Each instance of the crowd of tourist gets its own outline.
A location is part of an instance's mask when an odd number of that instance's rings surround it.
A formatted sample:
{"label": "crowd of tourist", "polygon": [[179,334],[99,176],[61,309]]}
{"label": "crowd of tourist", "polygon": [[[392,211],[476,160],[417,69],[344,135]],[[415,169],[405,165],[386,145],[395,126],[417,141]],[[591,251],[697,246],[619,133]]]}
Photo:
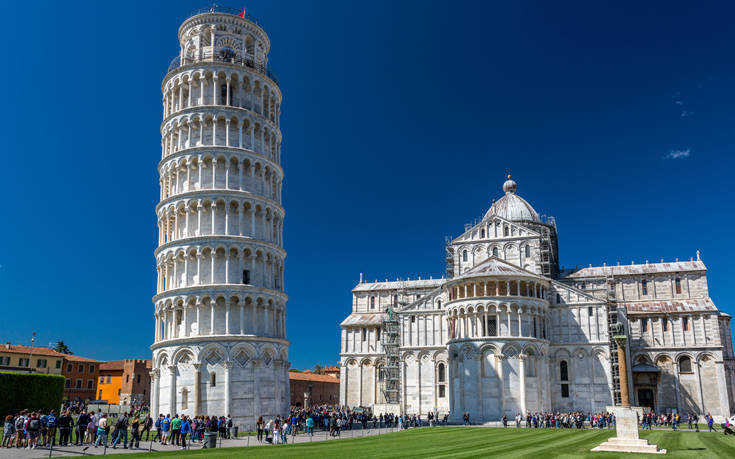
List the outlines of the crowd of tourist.
{"label": "crowd of tourist", "polygon": [[[78,416],[69,407],[59,412],[23,411],[15,415],[6,415],[3,426],[2,447],[26,448],[47,447],[61,446],[78,445],[90,445],[117,448],[118,444],[125,448],[140,448],[140,441],[152,441],[185,449],[192,443],[204,444],[206,431],[222,439],[231,439],[234,431],[232,416],[194,416],[162,414],[154,420],[145,409],[113,416],[101,412],[89,411],[83,406],[76,406]],[[429,413],[424,420],[418,415],[375,414],[368,409],[360,407],[353,409],[330,405],[322,405],[309,408],[292,407],[288,415],[265,419],[261,415],[253,427],[258,441],[270,444],[287,444],[289,436],[302,433],[312,437],[317,429],[332,437],[340,437],[343,431],[359,427],[363,429],[393,428],[404,429],[448,423],[448,412],[441,417],[434,413]],[[516,428],[584,428],[609,429],[615,428],[615,416],[610,412],[586,413],[578,411],[564,413],[558,412],[528,412],[524,415],[518,412],[512,420],[504,415],[501,420],[505,428],[513,421]],[[648,431],[653,427],[669,427],[678,431],[684,418],[677,413],[658,414],[650,410],[640,417],[641,428]],[[691,412],[686,415],[687,428],[699,431],[699,415]],[[705,419],[709,431],[717,431],[713,417],[707,412]],[[735,435],[728,419],[722,425],[724,433]],[[471,425],[470,413],[466,412],[462,415],[464,425]]]}

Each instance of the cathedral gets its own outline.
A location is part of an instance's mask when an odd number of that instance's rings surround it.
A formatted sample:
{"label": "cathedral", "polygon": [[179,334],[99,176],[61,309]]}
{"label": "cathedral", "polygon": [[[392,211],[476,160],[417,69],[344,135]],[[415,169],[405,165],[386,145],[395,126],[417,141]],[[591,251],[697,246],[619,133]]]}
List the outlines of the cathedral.
{"label": "cathedral", "polygon": [[[487,422],[529,411],[601,411],[621,401],[621,381],[627,382],[631,403],[660,413],[677,412],[726,416],[735,411],[735,362],[728,314],[719,311],[708,294],[707,269],[699,255],[683,261],[592,267],[562,271],[559,266],[557,225],[552,217],[541,217],[528,202],[517,194],[517,184],[509,177],[503,185],[504,195],[491,206],[479,223],[467,224],[462,235],[446,243],[446,278],[405,280],[359,283],[352,291],[352,312],[341,324],[341,348],[340,401],[343,406],[371,408],[374,413],[389,412],[425,415],[431,412],[458,422],[466,412],[473,422]],[[619,368],[615,329],[626,334],[625,368]]]}

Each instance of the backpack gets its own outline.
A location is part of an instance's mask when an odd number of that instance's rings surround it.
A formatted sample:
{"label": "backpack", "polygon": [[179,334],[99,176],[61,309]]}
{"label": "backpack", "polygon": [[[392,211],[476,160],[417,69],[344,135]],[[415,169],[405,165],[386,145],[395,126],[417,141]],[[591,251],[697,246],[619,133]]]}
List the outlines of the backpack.
{"label": "backpack", "polygon": [[51,428],[55,428],[56,426],[56,417],[51,415],[47,417],[47,427]]}
{"label": "backpack", "polygon": [[15,424],[16,431],[22,431],[24,428],[24,420],[22,416],[20,416],[16,419]]}
{"label": "backpack", "polygon": [[232,421],[231,419],[227,421],[227,427],[230,427],[230,429],[233,425]]}
{"label": "backpack", "polygon": [[38,430],[40,427],[40,422],[38,419],[34,418],[35,419],[31,419],[29,423],[29,430]]}
{"label": "backpack", "polygon": [[161,418],[159,418],[161,417],[157,418],[155,422],[155,426],[156,428],[160,428],[161,426]]}

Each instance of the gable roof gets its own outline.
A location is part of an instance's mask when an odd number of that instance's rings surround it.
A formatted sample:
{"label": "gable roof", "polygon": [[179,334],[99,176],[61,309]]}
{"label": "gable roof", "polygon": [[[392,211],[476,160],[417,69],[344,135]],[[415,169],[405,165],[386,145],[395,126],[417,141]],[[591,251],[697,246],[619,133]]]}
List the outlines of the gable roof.
{"label": "gable roof", "polygon": [[433,288],[444,283],[446,279],[440,278],[438,279],[421,279],[401,281],[391,281],[370,283],[364,282],[357,285],[353,290],[353,292],[385,290],[413,289],[424,288]]}
{"label": "gable roof", "polygon": [[101,361],[74,355],[65,355],[65,360],[72,362],[82,362],[97,363]]}
{"label": "gable roof", "polygon": [[68,355],[56,351],[46,347],[39,347],[33,346],[33,347],[22,345],[13,345],[9,343],[11,342],[6,342],[4,345],[0,346],[0,352],[8,353],[21,354],[27,354],[40,355],[52,357],[64,358]]}
{"label": "gable roof", "polygon": [[543,277],[493,256],[490,257],[464,273],[453,280],[457,280],[477,277],[494,276],[519,276],[537,279],[547,279]]}
{"label": "gable roof", "polygon": [[706,271],[707,268],[701,260],[694,261],[683,261],[659,263],[609,266],[583,268],[564,276],[570,278],[599,277],[632,275],[651,274],[671,272],[700,271]]}

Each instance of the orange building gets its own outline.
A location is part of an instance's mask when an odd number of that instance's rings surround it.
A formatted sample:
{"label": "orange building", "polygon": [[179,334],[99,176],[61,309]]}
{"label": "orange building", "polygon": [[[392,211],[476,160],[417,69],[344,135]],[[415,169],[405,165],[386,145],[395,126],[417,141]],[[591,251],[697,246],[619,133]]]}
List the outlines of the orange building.
{"label": "orange building", "polygon": [[64,399],[72,401],[88,401],[96,399],[96,391],[101,362],[95,360],[73,355],[65,355],[62,369],[62,373],[65,378],[64,393]]}
{"label": "orange building", "polygon": [[101,362],[97,388],[97,400],[104,400],[111,404],[136,405],[148,405],[150,401],[150,371],[152,367],[152,360],[129,359],[125,360]]}
{"label": "orange building", "polygon": [[119,404],[122,387],[124,361],[112,361],[108,362],[103,362],[100,364],[98,384],[97,385],[97,401],[105,401],[109,404]]}

